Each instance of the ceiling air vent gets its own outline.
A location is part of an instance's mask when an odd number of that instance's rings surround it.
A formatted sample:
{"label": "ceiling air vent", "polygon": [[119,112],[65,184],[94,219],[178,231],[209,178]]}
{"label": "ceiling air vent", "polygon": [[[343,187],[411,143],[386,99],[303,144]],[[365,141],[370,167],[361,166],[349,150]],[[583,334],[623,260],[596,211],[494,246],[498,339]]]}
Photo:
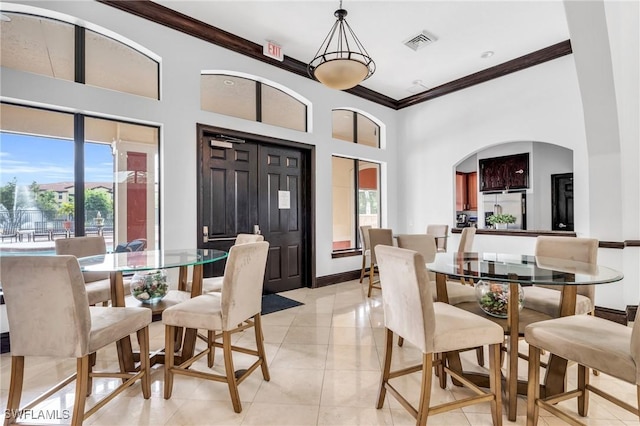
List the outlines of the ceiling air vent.
{"label": "ceiling air vent", "polygon": [[424,31],[419,34],[415,36],[411,37],[411,38],[404,42],[404,44],[413,50],[416,51],[436,41],[437,39],[436,37]]}

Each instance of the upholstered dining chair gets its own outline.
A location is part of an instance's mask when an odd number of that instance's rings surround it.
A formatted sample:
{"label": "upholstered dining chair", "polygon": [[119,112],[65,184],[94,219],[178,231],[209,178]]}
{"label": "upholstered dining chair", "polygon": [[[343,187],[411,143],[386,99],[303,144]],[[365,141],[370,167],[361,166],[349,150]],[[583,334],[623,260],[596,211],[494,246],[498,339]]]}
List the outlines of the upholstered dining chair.
{"label": "upholstered dining chair", "polygon": [[457,252],[473,252],[473,244],[476,233],[476,227],[467,227],[462,229]]}
{"label": "upholstered dining chair", "polygon": [[[223,276],[203,278],[202,283],[202,293],[213,292],[217,292],[221,291],[223,283]],[[238,234],[235,240],[234,245],[244,244],[257,242],[264,241],[264,236],[260,234],[246,234],[242,233]],[[190,280],[187,283],[186,290],[190,293],[192,284]]]}
{"label": "upholstered dining chair", "polygon": [[[631,412],[640,421],[640,315],[636,314],[633,328],[590,315],[574,315],[533,323],[525,328],[525,339],[529,345],[529,355],[527,413],[527,426],[537,425],[539,414],[539,408],[543,408],[568,423],[574,425],[584,425],[557,406],[557,402],[577,397],[578,414],[583,417],[588,415],[589,393],[593,392],[608,401]],[[544,398],[540,398],[540,357],[541,349],[578,364],[577,388],[558,395],[549,395]],[[635,406],[619,399],[619,395],[614,395],[594,386],[589,383],[588,368],[599,371],[636,386]]]}
{"label": "upholstered dining chair", "polygon": [[[461,408],[475,403],[489,402],[494,426],[502,424],[500,361],[500,350],[503,339],[503,328],[489,320],[444,303],[434,302],[427,282],[423,257],[417,252],[400,248],[379,245],[375,248],[383,294],[382,300],[386,333],[385,355],[377,406],[378,410],[383,407],[387,389],[416,420],[418,425],[426,425],[429,415]],[[487,393],[448,368],[441,360],[440,353],[485,345],[490,347],[490,392]],[[433,360],[434,355],[438,355],[435,364],[443,377],[445,372],[460,380],[477,395],[471,397],[430,407]],[[422,364],[391,371],[394,332],[419,349],[423,353]],[[422,376],[418,409],[414,408],[392,383],[394,378],[421,371]]]}
{"label": "upholstered dining chair", "polygon": [[[100,236],[91,236],[89,237],[79,237],[59,239],[55,240],[55,250],[57,255],[72,255],[77,258],[96,255],[106,254],[106,246],[104,237]],[[87,294],[90,305],[95,305],[99,303],[107,304],[111,298],[111,290],[109,272],[83,272],[84,280],[86,287]]]}
{"label": "upholstered dining chair", "polygon": [[447,238],[449,226],[442,224],[431,224],[427,226],[426,233],[432,235],[436,238],[437,248],[438,252],[447,252]]}
{"label": "upholstered dining chair", "polygon": [[[535,256],[572,260],[593,264],[597,263],[598,245],[598,240],[593,238],[538,236],[536,239]],[[561,297],[560,287],[538,285],[523,287],[524,295],[524,307],[545,313],[553,317],[559,317]],[[575,314],[582,314],[593,313],[594,309],[595,285],[580,285],[577,289],[576,309]]]}
{"label": "upholstered dining chair", "polygon": [[[436,241],[433,235],[429,234],[406,234],[397,236],[397,243],[398,247],[415,251],[421,254],[426,263],[430,263],[435,260],[436,252]],[[475,290],[468,286],[462,286],[457,282],[447,281],[447,292],[449,299],[449,304],[453,305],[464,302],[476,300]],[[427,271],[428,281],[433,294],[433,301],[437,300],[435,281],[435,275],[432,271]]]}
{"label": "upholstered dining chair", "polygon": [[367,264],[367,259],[370,259],[371,255],[370,245],[369,232],[368,232],[372,227],[369,225],[363,225],[359,227],[360,238],[362,245],[362,263],[360,277],[359,281],[361,284],[366,273],[367,266],[371,267],[371,263]]}
{"label": "upholstered dining chair", "polygon": [[[432,234],[412,234],[410,235],[398,235],[397,238],[398,247],[415,251],[421,254],[426,263],[430,263],[434,261],[436,254],[436,241]],[[446,284],[447,288],[448,303],[454,305],[465,302],[476,302],[475,288],[465,285],[461,285],[460,282],[447,280]],[[435,279],[435,275],[432,271],[427,271],[427,275],[430,288],[432,289],[433,301],[437,301],[437,295]],[[484,352],[482,347],[476,347],[476,353],[479,366],[484,364]],[[465,244],[461,240],[460,247],[467,243],[467,248],[471,251],[467,237]],[[403,346],[403,339],[399,336],[398,341],[399,346]],[[475,228],[464,228],[466,229],[474,229],[471,235],[470,241],[475,234]]]}
{"label": "upholstered dining chair", "polygon": [[374,279],[375,272],[377,268],[376,257],[374,249],[378,245],[384,245],[393,246],[393,237],[392,230],[383,228],[382,229],[374,228],[370,228],[368,234],[369,234],[370,254],[369,283],[367,297],[371,297],[372,289],[375,288],[380,289],[380,281]]}
{"label": "upholstered dining chair", "polygon": [[[0,258],[2,273],[2,283],[10,328],[11,374],[6,414],[19,412],[24,375],[25,357],[77,358],[77,369],[75,373],[22,408],[29,409],[44,401],[70,383],[75,380],[75,399],[71,421],[71,425],[79,425],[117,395],[128,388],[137,380],[141,380],[143,397],[150,398],[149,347],[148,325],[151,321],[151,310],[146,308],[104,307],[90,307],[85,284],[76,257],[69,255],[53,256],[20,256]],[[137,333],[140,349],[140,369],[135,373],[109,372],[93,372],[90,357],[98,350],[133,333]],[[110,377],[120,378],[125,381],[85,412],[86,398],[91,392],[93,377]],[[5,425],[19,419],[6,418]]]}
{"label": "upholstered dining chair", "polygon": [[[206,293],[173,306],[163,311],[162,320],[166,327],[165,338],[164,398],[169,399],[172,393],[174,374],[180,374],[227,383],[234,411],[238,413],[242,410],[237,386],[260,366],[264,380],[270,380],[264,348],[260,313],[261,309],[263,282],[269,246],[267,241],[251,243],[231,246],[225,268],[223,285],[221,292]],[[213,347],[207,346],[203,351],[178,365],[174,365],[174,349],[176,329],[181,328],[202,329],[220,332],[223,343],[213,342]],[[205,355],[212,355],[214,347],[223,347],[224,361],[226,374],[222,375],[199,371],[193,369],[193,363]],[[255,329],[256,349],[233,347],[230,339],[234,333],[240,332],[251,327]],[[235,371],[232,350],[255,356],[257,360],[248,368]]]}

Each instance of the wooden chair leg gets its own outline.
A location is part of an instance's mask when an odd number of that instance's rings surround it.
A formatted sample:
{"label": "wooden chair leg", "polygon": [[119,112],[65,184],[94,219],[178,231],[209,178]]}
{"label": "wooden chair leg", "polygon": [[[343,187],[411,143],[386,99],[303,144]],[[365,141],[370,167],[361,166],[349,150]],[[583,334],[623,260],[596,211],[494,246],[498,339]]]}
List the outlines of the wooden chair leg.
{"label": "wooden chair leg", "polygon": [[433,374],[432,370],[434,365],[432,364],[433,354],[432,353],[423,354],[422,379],[419,404],[416,424],[422,426],[426,426],[429,411],[429,407],[431,391],[431,387]]}
{"label": "wooden chair leg", "polygon": [[151,395],[150,367],[149,350],[149,331],[147,326],[137,331],[137,336],[140,348],[140,371],[145,372],[141,378],[141,385],[144,399],[149,399]]}
{"label": "wooden chair leg", "polygon": [[373,287],[374,274],[374,270],[375,268],[373,264],[370,265],[369,277],[369,281],[368,292],[367,297],[371,297],[371,295]]}
{"label": "wooden chair leg", "polygon": [[96,364],[97,357],[95,352],[91,354],[89,354],[89,362],[87,378],[87,391],[86,396],[88,397],[91,395],[92,391],[92,385],[93,381],[92,372],[93,368]]}
{"label": "wooden chair leg", "polygon": [[361,272],[359,282],[362,283],[363,281],[366,269],[366,257],[363,253],[362,261]]}
{"label": "wooden chair leg", "polygon": [[174,359],[176,327],[167,325],[165,328],[165,355],[164,378],[164,398],[167,399],[171,398],[173,383],[173,374],[172,369],[174,365]]}
{"label": "wooden chair leg", "polygon": [[500,363],[501,351],[501,344],[494,344],[489,346],[490,378],[490,390],[494,397],[490,404],[493,423],[494,426],[501,426],[502,422],[502,402],[501,379],[501,367]]}
{"label": "wooden chair leg", "polygon": [[5,416],[5,420],[4,424],[7,425],[15,419],[15,414],[19,408],[23,386],[24,372],[24,356],[11,356],[11,371],[9,392]]}
{"label": "wooden chair leg", "polygon": [[265,349],[264,348],[264,337],[262,331],[261,314],[257,314],[254,318],[254,327],[256,342],[257,349],[259,357],[261,361],[261,368],[264,380],[266,381],[270,381],[270,374],[268,368]]}
{"label": "wooden chair leg", "polygon": [[208,361],[208,368],[212,368],[214,364],[215,350],[215,332],[211,330],[208,330],[207,335],[207,343],[209,350],[207,357]]}
{"label": "wooden chair leg", "polygon": [[378,399],[376,407],[377,409],[381,409],[383,406],[386,394],[386,385],[389,379],[390,375],[391,360],[392,356],[393,340],[393,333],[389,328],[385,328],[386,333],[385,348],[385,355],[383,368]]}
{"label": "wooden chair leg", "polygon": [[72,426],[82,426],[84,420],[85,406],[86,401],[90,359],[89,355],[77,359],[77,371],[76,382],[75,399],[71,423]]}
{"label": "wooden chair leg", "polygon": [[222,335],[223,343],[224,360],[226,373],[227,382],[234,410],[236,413],[240,413],[242,409],[241,403],[239,395],[233,362],[233,358],[231,346],[231,333],[228,331],[223,331]]}
{"label": "wooden chair leg", "polygon": [[589,405],[589,392],[587,386],[589,383],[589,369],[584,366],[579,364],[578,367],[578,389],[581,393],[578,397],[578,413],[583,417],[587,416],[588,409]]}
{"label": "wooden chair leg", "polygon": [[527,403],[527,426],[536,426],[538,422],[539,408],[536,402],[540,396],[540,350],[536,347],[532,345],[529,345],[528,376]]}
{"label": "wooden chair leg", "polygon": [[476,348],[476,352],[477,362],[479,366],[484,366],[485,362],[484,357],[484,351],[482,346]]}

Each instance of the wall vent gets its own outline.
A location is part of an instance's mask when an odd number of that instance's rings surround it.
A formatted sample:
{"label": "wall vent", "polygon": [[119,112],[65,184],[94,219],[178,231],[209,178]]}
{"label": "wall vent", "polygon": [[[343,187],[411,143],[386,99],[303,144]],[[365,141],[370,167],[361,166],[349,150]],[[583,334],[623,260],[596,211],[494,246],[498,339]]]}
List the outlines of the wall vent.
{"label": "wall vent", "polygon": [[432,35],[425,31],[424,31],[419,34],[415,36],[411,37],[411,38],[404,42],[404,44],[413,50],[416,51],[436,41],[438,39]]}

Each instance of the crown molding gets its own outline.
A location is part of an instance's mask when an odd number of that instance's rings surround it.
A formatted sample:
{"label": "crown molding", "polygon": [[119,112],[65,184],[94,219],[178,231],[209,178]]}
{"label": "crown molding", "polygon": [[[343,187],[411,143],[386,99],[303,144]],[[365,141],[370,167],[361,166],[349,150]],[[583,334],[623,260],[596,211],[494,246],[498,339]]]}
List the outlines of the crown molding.
{"label": "crown molding", "polygon": [[[98,2],[151,21],[203,40],[304,77],[312,79],[307,72],[307,64],[294,58],[285,55],[283,61],[278,61],[263,55],[263,47],[260,45],[149,0],[124,1],[118,0],[95,0]],[[572,53],[570,39],[531,53],[484,70],[464,77],[401,100],[397,100],[362,86],[357,86],[345,91],[351,94],[381,105],[397,110],[411,106],[469,87],[567,55]]]}

